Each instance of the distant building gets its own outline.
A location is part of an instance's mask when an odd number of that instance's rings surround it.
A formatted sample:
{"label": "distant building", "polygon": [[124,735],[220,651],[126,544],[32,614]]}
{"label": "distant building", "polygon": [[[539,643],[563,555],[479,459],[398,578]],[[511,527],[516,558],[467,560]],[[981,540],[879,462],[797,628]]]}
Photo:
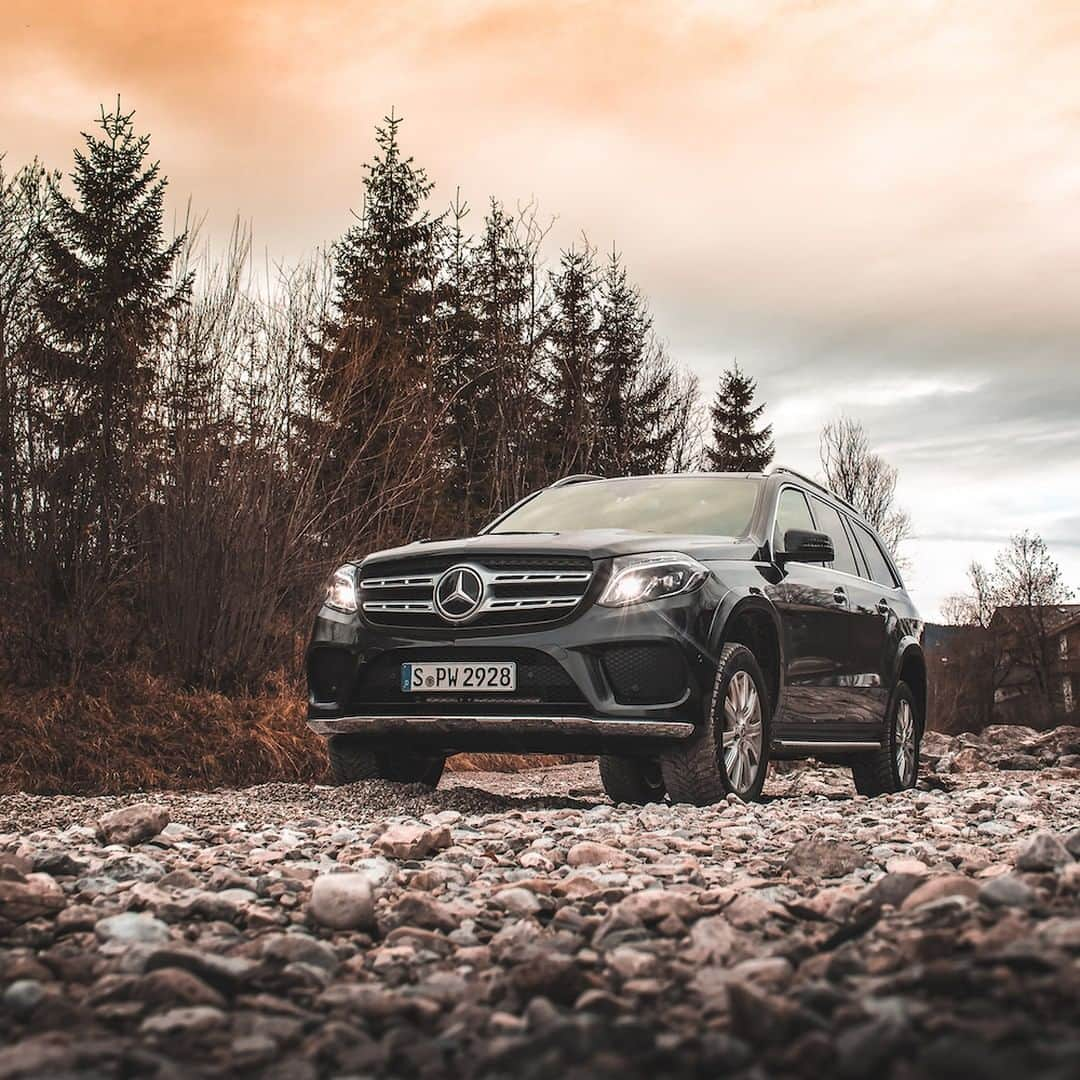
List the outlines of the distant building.
{"label": "distant building", "polygon": [[1080,603],[1039,608],[1016,606],[1000,607],[995,610],[989,629],[994,642],[999,677],[995,679],[994,702],[995,719],[1041,727],[1068,718],[1074,721],[1080,696]]}

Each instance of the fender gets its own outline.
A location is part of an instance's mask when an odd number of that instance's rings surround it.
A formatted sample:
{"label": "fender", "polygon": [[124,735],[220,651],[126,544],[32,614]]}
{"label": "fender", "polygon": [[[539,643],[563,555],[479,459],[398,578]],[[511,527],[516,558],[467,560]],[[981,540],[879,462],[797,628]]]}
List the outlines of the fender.
{"label": "fender", "polygon": [[[922,715],[921,720],[924,731],[927,720],[927,716],[929,696],[929,670],[920,641],[912,635],[908,634],[901,638],[896,649],[896,655],[893,666],[890,690],[890,706],[892,695],[900,678],[900,673],[904,665],[911,656],[917,656],[922,665],[924,677],[924,685],[922,689]],[[918,696],[920,687],[912,687],[913,692]]]}
{"label": "fender", "polygon": [[782,707],[786,682],[786,665],[783,628],[779,614],[771,601],[757,584],[748,581],[730,586],[721,598],[714,612],[709,634],[709,645],[711,656],[715,661],[727,639],[727,630],[733,620],[743,614],[751,611],[768,619],[774,633],[777,649],[777,666],[774,709],[774,716]]}

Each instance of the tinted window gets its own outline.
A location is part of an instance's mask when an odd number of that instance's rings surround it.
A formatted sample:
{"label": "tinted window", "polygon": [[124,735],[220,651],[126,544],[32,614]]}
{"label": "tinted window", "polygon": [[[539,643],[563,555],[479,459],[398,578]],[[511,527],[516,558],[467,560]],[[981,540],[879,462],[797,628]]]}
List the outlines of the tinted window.
{"label": "tinted window", "polygon": [[702,535],[735,538],[747,535],[762,481],[753,478],[670,476],[583,482],[547,489],[501,521],[491,532],[498,533],[525,532],[565,532],[606,529],[629,530],[674,535]]}
{"label": "tinted window", "polygon": [[856,532],[857,542],[868,564],[871,578],[876,582],[890,588],[896,587],[897,582],[880,545],[872,534],[865,527],[853,522]]}
{"label": "tinted window", "polygon": [[835,569],[853,575],[859,574],[855,557],[838,511],[820,499],[813,497],[813,508],[819,531],[826,533],[832,540],[835,551],[835,559],[831,566]]}
{"label": "tinted window", "polygon": [[774,551],[785,552],[784,537],[787,531],[791,529],[811,530],[815,528],[805,496],[801,491],[793,488],[785,488],[781,493],[778,505],[773,541]]}

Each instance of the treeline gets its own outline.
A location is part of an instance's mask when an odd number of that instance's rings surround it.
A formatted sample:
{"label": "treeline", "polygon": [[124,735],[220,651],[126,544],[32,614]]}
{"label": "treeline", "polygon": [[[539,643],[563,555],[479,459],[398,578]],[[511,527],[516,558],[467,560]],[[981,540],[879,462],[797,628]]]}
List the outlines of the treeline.
{"label": "treeline", "polygon": [[167,675],[189,686],[251,692],[295,660],[322,577],[338,557],[419,536],[466,533],[530,490],[572,472],[641,473],[696,467],[702,456],[696,381],[672,362],[653,332],[648,307],[616,251],[601,259],[585,241],[546,266],[541,252],[545,230],[534,207],[512,213],[492,199],[479,222],[459,197],[444,214],[432,213],[432,183],[401,147],[398,117],[379,126],[356,223],[327,254],[298,268],[273,270],[259,283],[244,231],[236,229],[227,256],[215,262],[202,253],[197,226],[169,239],[164,228],[165,177],[149,157],[149,141],[117,107],[75,153],[72,193],[38,162],[0,178],[0,676],[23,685],[75,684],[124,664]]}

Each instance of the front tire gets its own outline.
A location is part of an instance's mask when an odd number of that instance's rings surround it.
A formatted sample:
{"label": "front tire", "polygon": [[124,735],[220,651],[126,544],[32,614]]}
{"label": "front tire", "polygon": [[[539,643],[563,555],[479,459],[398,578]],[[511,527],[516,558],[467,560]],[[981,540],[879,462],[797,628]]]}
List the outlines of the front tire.
{"label": "front tire", "polygon": [[378,779],[407,783],[418,783],[433,788],[437,786],[445,764],[445,755],[424,755],[386,750],[372,750],[366,743],[340,734],[328,740],[328,754],[334,781],[341,786],[363,780]]}
{"label": "front tire", "polygon": [[663,777],[672,801],[704,806],[719,802],[732,792],[745,801],[760,799],[768,768],[771,734],[771,719],[768,694],[761,670],[752,652],[742,644],[728,643],[722,650],[718,659],[716,680],[705,720],[693,736],[667,750],[661,758]]}
{"label": "front tire", "polygon": [[639,805],[662,802],[665,794],[665,785],[659,765],[652,760],[611,755],[602,755],[599,759],[599,770],[605,792],[616,804],[623,803]]}
{"label": "front tire", "polygon": [[917,782],[920,758],[922,720],[915,697],[905,682],[898,682],[890,706],[885,745],[879,750],[863,756],[852,762],[852,773],[856,790],[859,794],[872,797],[913,788]]}

